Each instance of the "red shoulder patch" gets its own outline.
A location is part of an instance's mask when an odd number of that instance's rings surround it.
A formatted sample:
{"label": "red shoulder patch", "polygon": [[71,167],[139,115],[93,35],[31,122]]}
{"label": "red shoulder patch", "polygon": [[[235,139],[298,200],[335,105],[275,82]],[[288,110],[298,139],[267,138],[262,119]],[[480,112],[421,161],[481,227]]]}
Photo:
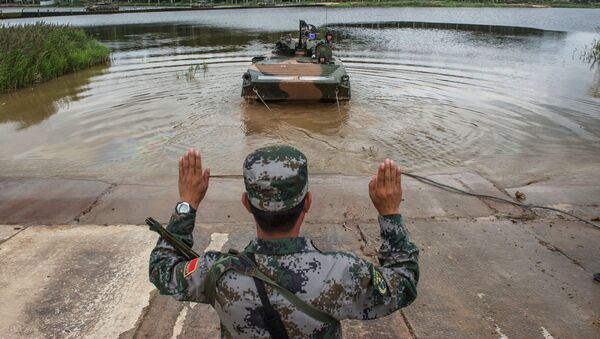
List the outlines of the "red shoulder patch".
{"label": "red shoulder patch", "polygon": [[184,277],[188,277],[190,275],[197,269],[199,261],[200,258],[196,258],[189,261],[187,262],[185,266],[184,273]]}

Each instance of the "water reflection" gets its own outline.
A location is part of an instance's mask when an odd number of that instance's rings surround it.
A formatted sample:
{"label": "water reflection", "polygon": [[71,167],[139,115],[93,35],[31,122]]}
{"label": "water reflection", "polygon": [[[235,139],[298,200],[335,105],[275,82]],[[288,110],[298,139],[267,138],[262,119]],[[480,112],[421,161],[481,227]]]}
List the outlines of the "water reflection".
{"label": "water reflection", "polygon": [[598,98],[600,98],[600,66],[596,66],[595,79],[594,84],[591,89],[592,95]]}
{"label": "water reflection", "polygon": [[[58,110],[60,118],[50,120],[52,124],[21,123],[20,131],[1,125],[0,144],[20,146],[0,148],[3,174],[36,173],[70,175],[91,174],[109,179],[117,175],[133,181],[142,181],[146,178],[168,178],[182,149],[193,146],[201,148],[206,161],[220,174],[238,174],[243,157],[256,147],[278,143],[288,143],[300,147],[311,160],[311,173],[369,174],[383,156],[400,160],[407,170],[445,170],[485,156],[536,154],[551,156],[555,154],[600,154],[600,100],[590,93],[590,86],[598,83],[588,66],[573,58],[573,48],[588,43],[589,35],[503,28],[449,26],[432,28],[346,25],[336,27],[336,53],[346,65],[352,84],[352,100],[338,111],[336,104],[273,103],[269,112],[261,103],[246,103],[240,96],[242,76],[253,56],[268,53],[282,34],[295,31],[297,23],[279,18],[273,23],[264,19],[251,30],[242,29],[252,11],[240,13],[228,12],[234,19],[209,25],[202,21],[152,24],[96,26],[85,28],[111,48],[112,66],[78,85],[63,83],[68,77],[41,86],[39,95],[27,90],[13,93],[2,108],[3,121],[34,121],[28,115],[49,116]],[[37,96],[46,96],[62,104],[31,106]],[[48,157],[54,160],[54,166],[48,166]],[[12,115],[7,119],[7,105]],[[71,166],[64,167],[67,157]]]}
{"label": "water reflection", "polygon": [[509,35],[544,35],[550,33],[559,33],[563,34],[565,32],[545,30],[530,27],[514,26],[487,25],[479,24],[457,23],[433,22],[405,21],[375,21],[377,22],[335,23],[328,26],[334,29],[346,27],[370,29],[387,29],[391,28],[396,29],[404,28],[423,29],[435,29],[468,31]]}
{"label": "water reflection", "polygon": [[242,114],[243,130],[246,135],[260,135],[273,138],[282,138],[292,130],[299,130],[312,135],[316,134],[324,136],[338,136],[343,126],[348,122],[350,115],[350,103],[341,103],[339,108],[334,104],[306,103],[269,103],[270,111],[259,102],[249,102],[242,105]]}
{"label": "water reflection", "polygon": [[105,64],[79,72],[70,74],[24,89],[4,94],[0,94],[0,123],[14,122],[18,123],[18,129],[24,129],[33,125],[37,124],[55,114],[60,108],[64,108],[81,99],[81,95],[89,84],[92,78],[106,72],[108,68]]}
{"label": "water reflection", "polygon": [[126,51],[153,48],[206,47],[226,46],[231,51],[237,50],[253,42],[271,44],[284,34],[283,32],[260,32],[201,25],[165,24],[154,24],[150,25],[141,24],[137,25],[98,26],[85,28],[89,33],[120,51]]}

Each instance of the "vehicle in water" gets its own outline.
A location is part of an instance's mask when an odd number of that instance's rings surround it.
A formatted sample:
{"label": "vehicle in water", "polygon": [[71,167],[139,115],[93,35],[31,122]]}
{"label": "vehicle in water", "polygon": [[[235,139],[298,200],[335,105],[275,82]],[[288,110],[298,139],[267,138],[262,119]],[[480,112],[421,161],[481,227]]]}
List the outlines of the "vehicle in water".
{"label": "vehicle in water", "polygon": [[210,8],[214,7],[214,4],[211,2],[203,0],[192,3],[191,8],[194,9],[201,9]]}
{"label": "vehicle in water", "polygon": [[273,0],[262,0],[257,2],[257,6],[262,7],[271,7],[275,5],[275,1]]}
{"label": "vehicle in water", "polygon": [[[280,40],[270,55],[252,58],[252,64],[243,75],[242,98],[266,101],[274,101],[295,100],[336,102],[349,100],[351,96],[350,80],[341,61],[333,56],[331,45],[332,41],[322,40],[317,40],[317,28],[300,19],[298,40],[293,39],[290,34]],[[331,33],[326,34],[334,37]]]}
{"label": "vehicle in water", "polygon": [[88,12],[111,13],[120,11],[119,10],[119,6],[116,5],[109,2],[97,2],[99,3],[94,3],[89,5],[85,8],[87,12]]}

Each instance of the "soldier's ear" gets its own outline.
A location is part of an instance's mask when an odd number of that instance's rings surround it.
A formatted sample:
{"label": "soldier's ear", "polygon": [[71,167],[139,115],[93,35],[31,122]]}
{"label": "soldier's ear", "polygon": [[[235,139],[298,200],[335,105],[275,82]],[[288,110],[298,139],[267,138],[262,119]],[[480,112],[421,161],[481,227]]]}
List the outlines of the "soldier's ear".
{"label": "soldier's ear", "polygon": [[307,192],[306,198],[304,203],[303,212],[306,213],[308,212],[311,206],[312,202],[312,194],[309,190],[309,192]]}
{"label": "soldier's ear", "polygon": [[245,193],[242,193],[242,198],[241,196],[242,203],[246,209],[249,213],[253,213],[251,211],[247,192],[243,192]]}

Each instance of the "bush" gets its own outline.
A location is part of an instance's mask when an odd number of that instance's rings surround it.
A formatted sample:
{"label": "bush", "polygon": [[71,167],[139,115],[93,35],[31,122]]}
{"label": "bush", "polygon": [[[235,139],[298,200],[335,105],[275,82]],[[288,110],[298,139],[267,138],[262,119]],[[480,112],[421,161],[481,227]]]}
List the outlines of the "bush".
{"label": "bush", "polygon": [[0,26],[0,75],[0,91],[4,92],[51,79],[67,73],[84,69],[100,63],[108,62],[109,52],[108,48],[86,34],[83,30],[66,26],[38,23],[34,25],[12,26]]}

